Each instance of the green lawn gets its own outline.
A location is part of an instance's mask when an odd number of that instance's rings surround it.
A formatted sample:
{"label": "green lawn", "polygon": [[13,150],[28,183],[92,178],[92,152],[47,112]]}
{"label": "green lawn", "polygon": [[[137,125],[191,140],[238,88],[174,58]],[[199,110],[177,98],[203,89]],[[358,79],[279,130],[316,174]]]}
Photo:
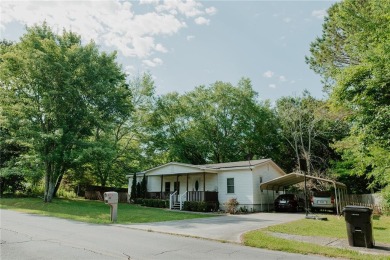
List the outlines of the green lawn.
{"label": "green lawn", "polygon": [[[304,219],[292,222],[285,224],[275,226],[271,226],[267,228],[268,231],[277,232],[300,235],[309,236],[319,236],[326,237],[343,238],[347,239],[346,224],[344,217],[340,217],[328,215],[328,221],[320,221],[316,220]],[[375,241],[380,242],[386,243],[390,244],[390,216],[381,216],[380,220],[373,220],[373,234]]]}
{"label": "green lawn", "polygon": [[[30,213],[69,219],[86,222],[103,224],[110,223],[110,207],[102,202],[98,201],[93,201],[78,199],[55,199],[50,203],[44,203],[42,199],[34,198],[0,198],[0,208],[9,209]],[[198,214],[172,211],[164,209],[143,207],[138,205],[133,205],[121,203],[118,206],[118,216],[117,223],[124,224],[154,222],[176,220],[199,218],[209,217],[214,215]]]}
{"label": "green lawn", "polygon": [[[273,236],[266,232],[276,232],[299,235],[308,236],[330,237],[337,238],[347,238],[346,227],[345,221],[343,217],[327,216],[328,221],[323,221],[304,219],[284,224],[268,227],[264,229],[249,232],[244,235],[244,244],[249,246],[295,253],[308,254],[318,254],[330,257],[340,257],[350,259],[389,259],[389,256],[368,255],[359,253],[352,250],[327,247],[314,244],[279,238]],[[376,242],[390,243],[390,217],[383,216],[378,220],[373,220],[373,235]]]}

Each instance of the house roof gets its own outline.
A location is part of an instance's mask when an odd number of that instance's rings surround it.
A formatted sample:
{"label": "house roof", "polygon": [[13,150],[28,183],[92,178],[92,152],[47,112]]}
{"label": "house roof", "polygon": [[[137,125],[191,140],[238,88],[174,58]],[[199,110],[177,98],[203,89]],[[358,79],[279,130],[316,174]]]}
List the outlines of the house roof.
{"label": "house roof", "polygon": [[258,160],[254,160],[242,161],[234,162],[220,163],[214,164],[198,165],[205,168],[220,169],[230,168],[245,167],[250,167],[265,163],[271,161],[271,159],[262,159]]}
{"label": "house roof", "polygon": [[[261,190],[280,190],[284,188],[285,187],[303,182],[304,182],[305,175],[304,174],[296,173],[290,173],[261,184],[260,187]],[[338,188],[346,189],[346,185],[340,182],[337,182],[333,180],[307,175],[306,176],[307,179],[314,179],[332,183],[334,185]]]}
{"label": "house roof", "polygon": [[[138,175],[144,174],[151,175],[165,175],[188,174],[193,174],[206,172],[207,173],[215,173],[226,170],[243,169],[247,168],[250,169],[259,166],[263,164],[270,163],[276,168],[283,174],[286,174],[283,170],[270,159],[261,159],[259,160],[253,160],[233,162],[200,165],[196,165],[174,162],[172,162],[153,168],[147,170],[137,174]],[[132,175],[127,175],[128,178],[132,177]]]}

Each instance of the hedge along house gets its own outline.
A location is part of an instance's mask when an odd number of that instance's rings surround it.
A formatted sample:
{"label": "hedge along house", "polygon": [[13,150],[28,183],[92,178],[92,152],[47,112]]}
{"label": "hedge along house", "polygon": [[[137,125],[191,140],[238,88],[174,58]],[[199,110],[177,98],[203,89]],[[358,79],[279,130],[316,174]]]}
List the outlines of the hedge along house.
{"label": "hedge along house", "polygon": [[[169,199],[170,203],[170,209],[182,209],[183,205],[185,201],[202,201],[214,203],[219,202],[220,207],[224,209],[223,204],[232,198],[236,198],[239,203],[239,207],[245,207],[250,211],[260,211],[266,203],[273,204],[273,197],[260,190],[260,184],[278,177],[286,175],[286,173],[270,159],[257,160],[223,163],[202,165],[195,165],[173,162],[150,169],[143,172],[137,173],[137,182],[140,182],[145,174],[147,181],[148,198]],[[127,175],[129,182],[128,194],[131,194],[131,190],[133,175]]]}

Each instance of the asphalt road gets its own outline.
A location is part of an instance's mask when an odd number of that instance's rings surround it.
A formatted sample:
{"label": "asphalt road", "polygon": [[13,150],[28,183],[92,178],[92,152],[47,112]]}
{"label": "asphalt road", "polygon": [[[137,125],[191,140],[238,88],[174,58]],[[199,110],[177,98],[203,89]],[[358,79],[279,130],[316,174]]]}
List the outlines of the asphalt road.
{"label": "asphalt road", "polygon": [[132,229],[116,225],[97,225],[55,218],[21,213],[8,210],[0,210],[1,234],[0,232],[1,246],[0,256],[1,260],[11,259],[120,259],[222,259],[328,259],[323,257],[292,254],[247,247],[241,245],[193,238]]}

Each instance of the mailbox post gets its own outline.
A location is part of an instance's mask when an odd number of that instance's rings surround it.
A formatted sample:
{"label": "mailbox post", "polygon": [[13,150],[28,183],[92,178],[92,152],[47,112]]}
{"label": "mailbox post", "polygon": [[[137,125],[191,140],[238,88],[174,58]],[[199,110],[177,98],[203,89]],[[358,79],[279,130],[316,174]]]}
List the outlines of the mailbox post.
{"label": "mailbox post", "polygon": [[104,202],[110,206],[110,213],[112,223],[117,221],[117,216],[118,198],[118,193],[116,192],[105,192],[104,195]]}

